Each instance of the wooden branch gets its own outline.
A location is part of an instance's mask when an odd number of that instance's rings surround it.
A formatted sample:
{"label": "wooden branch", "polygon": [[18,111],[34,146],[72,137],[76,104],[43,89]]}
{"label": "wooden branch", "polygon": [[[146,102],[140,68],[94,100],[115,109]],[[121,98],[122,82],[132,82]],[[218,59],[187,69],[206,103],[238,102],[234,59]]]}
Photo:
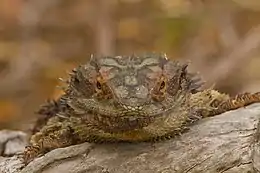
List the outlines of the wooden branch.
{"label": "wooden branch", "polygon": [[22,165],[19,156],[7,157],[0,158],[0,172],[7,173],[57,173],[61,172],[66,173],[77,173],[82,172],[101,173],[120,173],[124,172],[161,173],[196,173],[200,172],[207,173],[217,173],[260,172],[260,104],[254,104],[247,107],[232,111],[210,118],[204,119],[193,125],[189,131],[181,136],[171,140],[156,143],[120,144],[106,144],[98,145],[86,143],[82,144],[54,150],[35,160],[21,170]]}

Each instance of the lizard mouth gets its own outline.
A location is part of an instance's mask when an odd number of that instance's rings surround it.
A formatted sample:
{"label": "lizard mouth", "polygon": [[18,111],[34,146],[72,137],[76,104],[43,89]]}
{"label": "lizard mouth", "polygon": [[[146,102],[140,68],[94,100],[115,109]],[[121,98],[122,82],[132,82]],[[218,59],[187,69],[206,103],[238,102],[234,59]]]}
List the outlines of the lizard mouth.
{"label": "lizard mouth", "polygon": [[69,106],[75,110],[79,113],[85,114],[87,112],[94,115],[98,115],[104,117],[113,118],[111,117],[118,118],[128,118],[135,119],[135,117],[140,119],[145,118],[143,119],[149,118],[147,117],[152,118],[165,114],[176,107],[182,103],[182,97],[181,97],[177,99],[176,98],[168,99],[161,103],[153,103],[146,101],[148,100],[136,103],[138,102],[131,102],[133,104],[129,104],[130,102],[124,102],[127,100],[113,101],[109,103],[110,102],[105,102],[101,103],[101,102],[94,99],[80,99],[74,98],[74,99],[67,102]]}

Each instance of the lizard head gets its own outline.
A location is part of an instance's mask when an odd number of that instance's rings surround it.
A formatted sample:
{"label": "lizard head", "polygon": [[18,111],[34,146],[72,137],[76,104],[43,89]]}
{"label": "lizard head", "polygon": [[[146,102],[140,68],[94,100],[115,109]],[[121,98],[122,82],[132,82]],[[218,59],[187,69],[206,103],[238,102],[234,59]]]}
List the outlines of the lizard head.
{"label": "lizard head", "polygon": [[92,57],[88,64],[80,66],[74,70],[68,83],[68,88],[65,90],[66,102],[73,110],[76,115],[89,119],[90,117],[93,119],[87,121],[108,132],[116,132],[122,130],[126,130],[139,129],[147,126],[157,118],[169,115],[177,109],[189,104],[187,100],[192,92],[196,92],[200,88],[201,84],[192,74],[187,72],[187,64],[181,64],[177,61],[169,61],[165,55],[151,54],[150,55],[136,56],[135,55],[127,56],[106,57],[96,58]]}
{"label": "lizard head", "polygon": [[92,57],[88,64],[80,66],[73,71],[71,78],[69,82],[69,86],[66,92],[71,101],[68,103],[73,107],[79,111],[95,113],[97,115],[120,117],[152,117],[163,114],[177,106],[182,104],[190,93],[195,92],[200,87],[200,83],[193,78],[192,74],[187,72],[187,64],[181,64],[176,61],[169,61],[165,55],[151,54],[150,55],[136,56],[137,55],[125,56],[106,57],[96,58]]}

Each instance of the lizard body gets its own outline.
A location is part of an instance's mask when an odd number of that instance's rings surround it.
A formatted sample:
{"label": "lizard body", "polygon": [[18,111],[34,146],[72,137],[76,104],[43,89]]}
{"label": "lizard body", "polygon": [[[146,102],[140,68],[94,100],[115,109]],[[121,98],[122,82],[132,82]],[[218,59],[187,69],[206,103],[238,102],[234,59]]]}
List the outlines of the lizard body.
{"label": "lizard body", "polygon": [[96,58],[92,57],[88,64],[79,66],[72,71],[63,95],[57,100],[49,102],[40,109],[39,114],[43,115],[36,124],[30,140],[30,145],[25,148],[24,157],[26,163],[30,162],[32,159],[53,149],[86,142],[98,143],[103,142],[137,142],[154,141],[172,138],[184,132],[194,122],[202,118],[212,116],[260,101],[260,93],[245,93],[232,97],[212,89],[201,90],[202,82],[197,76],[187,71],[188,65],[175,61],[168,60],[165,55],[151,54],[150,55],[136,56],[137,55],[126,56],[106,57]]}

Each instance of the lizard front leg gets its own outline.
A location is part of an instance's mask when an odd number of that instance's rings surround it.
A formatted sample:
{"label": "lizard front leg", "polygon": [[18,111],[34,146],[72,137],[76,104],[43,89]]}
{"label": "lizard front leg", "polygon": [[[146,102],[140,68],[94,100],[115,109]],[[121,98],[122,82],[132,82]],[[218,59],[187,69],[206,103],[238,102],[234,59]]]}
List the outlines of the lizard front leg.
{"label": "lizard front leg", "polygon": [[47,152],[54,149],[64,147],[75,144],[75,143],[79,143],[79,141],[77,137],[74,133],[74,132],[69,123],[65,122],[57,122],[53,123],[50,123],[38,132],[32,136],[30,141],[30,145],[26,147],[24,153],[23,158],[24,156],[24,161],[26,164],[28,163],[38,156]]}
{"label": "lizard front leg", "polygon": [[226,112],[232,110],[247,106],[248,105],[255,103],[260,102],[260,92],[256,92],[258,93],[245,93],[239,94],[234,97],[232,97],[228,99],[221,102],[217,101],[212,103],[212,106],[218,108],[214,110],[213,110],[211,114],[211,116],[212,116]]}
{"label": "lizard front leg", "polygon": [[255,103],[260,102],[260,92],[254,93],[245,93],[236,95],[235,97],[231,97],[225,94],[219,92],[215,90],[206,90],[192,95],[191,99],[192,103],[191,105],[196,105],[195,109],[201,118],[206,117],[213,116],[232,110],[236,109]]}

